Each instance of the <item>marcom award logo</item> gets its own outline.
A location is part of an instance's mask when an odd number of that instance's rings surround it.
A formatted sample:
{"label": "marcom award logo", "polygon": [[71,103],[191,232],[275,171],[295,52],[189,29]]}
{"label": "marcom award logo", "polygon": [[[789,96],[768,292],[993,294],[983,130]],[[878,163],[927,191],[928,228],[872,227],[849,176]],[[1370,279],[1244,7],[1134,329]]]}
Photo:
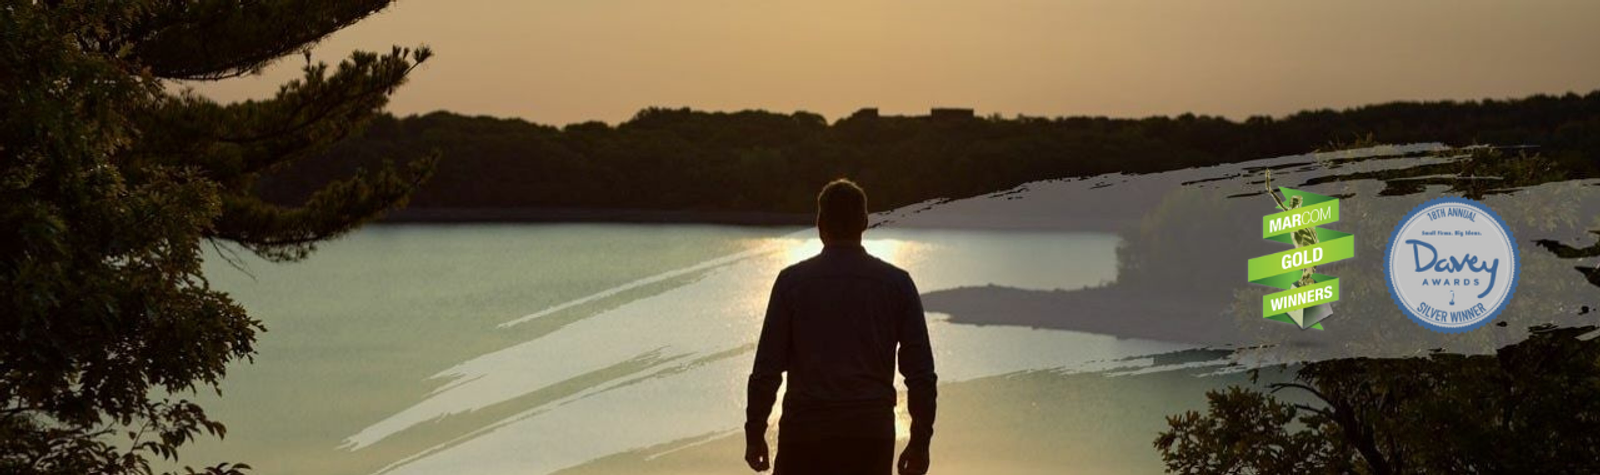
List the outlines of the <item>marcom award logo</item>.
{"label": "marcom award logo", "polygon": [[1385,255],[1385,273],[1392,296],[1404,313],[1421,325],[1437,332],[1456,333],[1476,328],[1494,318],[1509,302],[1516,288],[1519,266],[1516,243],[1504,221],[1488,207],[1469,199],[1445,197],[1428,201],[1414,209],[1396,227]]}
{"label": "marcom award logo", "polygon": [[1263,318],[1295,324],[1303,328],[1323,329],[1320,322],[1333,314],[1331,304],[1340,298],[1338,278],[1314,272],[1316,266],[1354,257],[1354,240],[1352,234],[1316,227],[1336,222],[1339,218],[1339,200],[1328,196],[1280,187],[1284,200],[1268,189],[1282,211],[1264,216],[1262,223],[1262,237],[1266,239],[1293,245],[1294,249],[1252,259],[1248,263],[1248,281],[1285,290],[1263,296]]}

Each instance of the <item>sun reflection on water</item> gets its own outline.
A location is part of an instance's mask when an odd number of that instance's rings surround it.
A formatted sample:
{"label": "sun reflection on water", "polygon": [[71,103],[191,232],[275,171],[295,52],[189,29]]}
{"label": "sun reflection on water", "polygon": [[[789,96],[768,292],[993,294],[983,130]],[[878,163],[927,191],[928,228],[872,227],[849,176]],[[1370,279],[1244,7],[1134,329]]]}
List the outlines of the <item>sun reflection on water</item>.
{"label": "sun reflection on water", "polygon": [[[908,265],[914,250],[918,248],[918,243],[897,239],[863,239],[861,243],[868,253],[894,265],[903,267]],[[785,238],[780,238],[785,257],[785,265],[796,263],[816,255],[822,251],[824,243],[818,238],[801,239]]]}

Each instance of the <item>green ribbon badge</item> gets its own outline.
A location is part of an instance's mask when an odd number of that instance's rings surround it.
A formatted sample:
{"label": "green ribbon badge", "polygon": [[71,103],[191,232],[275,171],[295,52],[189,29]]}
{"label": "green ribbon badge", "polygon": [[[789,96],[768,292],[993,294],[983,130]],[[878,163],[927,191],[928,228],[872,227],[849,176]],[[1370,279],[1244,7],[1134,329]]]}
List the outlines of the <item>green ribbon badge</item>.
{"label": "green ribbon badge", "polygon": [[1262,222],[1262,234],[1264,239],[1290,244],[1296,248],[1248,260],[1248,281],[1284,290],[1263,296],[1262,309],[1264,318],[1298,325],[1302,328],[1324,329],[1320,322],[1332,315],[1331,304],[1339,299],[1340,287],[1338,278],[1316,273],[1316,266],[1354,257],[1354,240],[1352,234],[1316,227],[1338,221],[1340,212],[1338,199],[1331,197],[1282,187],[1278,188],[1286,199],[1279,199],[1269,186],[1268,194],[1272,196],[1282,211],[1264,216]]}

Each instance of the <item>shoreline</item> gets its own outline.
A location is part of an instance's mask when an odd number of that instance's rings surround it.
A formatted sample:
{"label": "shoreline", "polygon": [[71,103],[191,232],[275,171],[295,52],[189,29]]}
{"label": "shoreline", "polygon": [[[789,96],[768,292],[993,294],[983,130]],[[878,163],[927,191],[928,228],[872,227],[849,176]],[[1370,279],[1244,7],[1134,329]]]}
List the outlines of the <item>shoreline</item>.
{"label": "shoreline", "polygon": [[[796,213],[741,211],[580,208],[404,208],[391,211],[373,223],[377,225],[392,224],[626,224],[668,224],[767,227],[813,227],[815,216],[810,213]],[[910,219],[920,211],[912,206],[872,213],[872,227],[887,226],[896,228],[979,229],[1026,232],[1037,231],[1096,232],[1116,233],[1138,222],[1134,219],[1106,217],[1074,220],[1064,223],[1045,220],[1023,220],[1017,223],[1003,223],[984,222],[981,217],[962,215],[965,219],[940,219],[928,220]]]}
{"label": "shoreline", "polygon": [[459,224],[482,223],[615,223],[638,224],[713,224],[747,226],[810,226],[814,224],[814,216],[809,213],[791,213],[747,211],[681,210],[664,210],[617,208],[613,209],[601,208],[403,208],[390,211],[376,222],[383,224]]}

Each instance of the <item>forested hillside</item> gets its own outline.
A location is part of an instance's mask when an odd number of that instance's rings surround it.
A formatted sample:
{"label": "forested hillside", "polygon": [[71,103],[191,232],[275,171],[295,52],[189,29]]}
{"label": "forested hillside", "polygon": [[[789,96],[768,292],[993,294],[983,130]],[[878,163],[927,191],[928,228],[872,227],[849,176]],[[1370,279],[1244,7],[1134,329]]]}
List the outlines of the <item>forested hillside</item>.
{"label": "forested hillside", "polygon": [[1364,137],[1383,143],[1440,142],[1456,146],[1476,143],[1536,145],[1539,152],[1581,175],[1595,175],[1600,152],[1600,90],[1583,95],[1537,96],[1513,100],[1390,103],[1343,110],[1311,110],[1280,118],[1254,117],[1241,121],[1194,115],[1125,119],[1099,117],[1011,118],[974,116],[959,110],[942,110],[928,116],[881,116],[869,109],[831,123],[817,114],[752,111],[729,113],[652,108],[617,126],[594,122],[555,127],[511,119],[468,117],[446,112],[401,118],[380,115],[362,132],[343,141],[322,158],[303,161],[257,183],[258,192],[274,201],[290,204],[329,179],[386,158],[404,160],[437,152],[442,158],[435,175],[413,199],[411,209],[606,209],[804,213],[811,211],[814,191],[825,181],[842,176],[854,178],[870,190],[874,211],[939,197],[964,197],[1007,188],[1029,181],[1117,172],[1143,173],[1305,152]]}

